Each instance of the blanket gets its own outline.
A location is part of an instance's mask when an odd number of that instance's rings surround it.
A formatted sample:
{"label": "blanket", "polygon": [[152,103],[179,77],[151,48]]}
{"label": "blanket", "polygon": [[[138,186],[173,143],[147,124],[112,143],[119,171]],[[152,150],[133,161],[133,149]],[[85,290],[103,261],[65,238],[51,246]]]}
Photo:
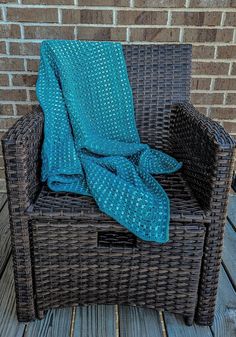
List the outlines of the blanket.
{"label": "blanket", "polygon": [[89,196],[94,198],[100,210],[108,215],[137,236],[144,240],[162,243],[168,241],[168,231],[170,215],[170,206],[168,197],[164,190],[152,174],[173,173],[182,166],[175,159],[159,150],[151,148],[146,144],[142,144],[136,127],[132,94],[121,44],[110,42],[101,42],[53,40],[43,42],[41,46],[41,58],[38,78],[36,88],[37,96],[45,116],[44,131],[44,139],[42,151],[42,181],[47,182],[49,188],[54,191],[65,191]]}

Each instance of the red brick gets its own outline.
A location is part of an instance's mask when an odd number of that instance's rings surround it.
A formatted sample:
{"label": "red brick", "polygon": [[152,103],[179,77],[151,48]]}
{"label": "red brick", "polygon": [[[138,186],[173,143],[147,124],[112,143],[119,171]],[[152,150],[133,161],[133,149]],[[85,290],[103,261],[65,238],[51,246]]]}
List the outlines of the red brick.
{"label": "red brick", "polygon": [[221,12],[173,12],[172,15],[172,22],[171,20],[172,25],[178,25],[183,26],[181,25],[192,26],[213,26],[220,25],[221,21]]}
{"label": "red brick", "polygon": [[33,107],[37,106],[36,105],[26,104],[17,104],[16,107],[17,111],[17,115],[20,116],[22,116],[32,111]]}
{"label": "red brick", "polygon": [[113,22],[113,15],[112,11],[104,10],[93,10],[83,9],[79,10],[69,9],[65,9],[67,10],[62,10],[62,22],[68,24],[80,24],[78,23],[85,24],[109,24]]}
{"label": "red brick", "polygon": [[5,179],[5,169],[4,168],[0,168],[0,179]]}
{"label": "red brick", "polygon": [[199,45],[197,46],[192,46],[192,55],[193,59],[209,59],[214,58],[214,53],[215,49],[214,46]]}
{"label": "red brick", "polygon": [[222,94],[208,93],[192,93],[191,96],[191,102],[192,100],[193,104],[200,105],[216,105],[221,104],[223,103],[223,99],[224,97],[222,92]]}
{"label": "red brick", "polygon": [[66,26],[25,26],[25,38],[28,39],[74,39],[74,27]]}
{"label": "red brick", "polygon": [[229,65],[229,64],[224,63],[220,62],[216,63],[217,62],[193,62],[192,65],[192,70],[194,75],[224,75],[228,73]]}
{"label": "red brick", "polygon": [[22,0],[22,3],[25,4],[32,4],[49,5],[74,5],[74,0]]}
{"label": "red brick", "polygon": [[234,108],[230,108],[222,107],[224,108],[215,107],[210,109],[210,116],[214,119],[235,119],[236,117],[236,110]]}
{"label": "red brick", "polygon": [[236,133],[236,122],[223,122],[223,125],[226,130],[231,133]]}
{"label": "red brick", "polygon": [[38,70],[39,64],[39,60],[37,59],[28,59],[27,62],[27,71],[37,72]]}
{"label": "red brick", "polygon": [[217,78],[215,81],[215,90],[236,90],[236,78]]}
{"label": "red brick", "polygon": [[139,41],[160,42],[178,42],[179,40],[179,29],[169,28],[171,29],[163,28],[131,28],[131,38],[130,36],[131,41]]}
{"label": "red brick", "polygon": [[14,123],[15,125],[16,119],[17,118],[1,118],[0,121],[0,129],[4,129],[6,130],[10,128]]}
{"label": "red brick", "polygon": [[224,26],[231,26],[235,27],[236,25],[236,15],[235,11],[234,13],[230,12],[232,13],[226,13],[225,21],[224,22]]}
{"label": "red brick", "polygon": [[18,3],[18,1],[16,0],[1,0],[1,4],[14,3]]}
{"label": "red brick", "polygon": [[9,43],[10,47],[10,54],[13,55],[21,55],[34,56],[38,56],[40,51],[40,43],[25,43],[11,42]]}
{"label": "red brick", "polygon": [[235,0],[191,0],[190,2],[190,6],[188,7],[197,8],[217,8],[236,7],[236,3]]}
{"label": "red brick", "polygon": [[163,25],[167,23],[167,12],[147,11],[118,11],[117,18],[117,23],[123,25],[136,25],[134,24],[141,25]]}
{"label": "red brick", "polygon": [[29,90],[30,97],[30,101],[37,101],[36,91],[34,90]]}
{"label": "red brick", "polygon": [[217,57],[220,58],[225,59],[225,58],[229,59],[231,58],[235,59],[236,55],[236,45],[229,45],[225,46],[218,46],[217,49]]}
{"label": "red brick", "polygon": [[6,54],[6,45],[4,41],[0,41],[0,54]]}
{"label": "red brick", "polygon": [[24,63],[23,59],[11,58],[0,58],[0,69],[3,71],[9,71],[24,70]]}
{"label": "red brick", "polygon": [[83,5],[88,6],[122,6],[129,6],[129,0],[80,0],[79,3],[81,7]]}
{"label": "red brick", "polygon": [[[1,140],[5,133],[4,131],[0,131],[0,140]],[[1,156],[0,159],[0,163],[1,161],[2,160],[3,163],[3,158],[1,159]],[[1,145],[0,147],[0,152],[1,150]]]}
{"label": "red brick", "polygon": [[5,180],[0,180],[0,191],[4,193],[6,193],[6,185]]}
{"label": "red brick", "polygon": [[231,42],[233,38],[233,29],[205,29],[185,28],[184,33],[184,42],[201,42],[199,43],[208,42],[222,42],[226,43],[227,42]]}
{"label": "red brick", "polygon": [[160,8],[162,7],[167,8],[171,7],[172,8],[176,8],[185,7],[185,0],[135,0],[135,7],[147,7],[152,8],[150,7],[156,8]]}
{"label": "red brick", "polygon": [[191,89],[194,90],[208,90],[210,89],[211,79],[209,78],[192,78],[192,82]]}
{"label": "red brick", "polygon": [[8,86],[9,84],[9,79],[7,74],[0,74],[0,86]]}
{"label": "red brick", "polygon": [[0,94],[0,100],[5,101],[19,101],[26,100],[26,91],[23,89],[1,89]]}
{"label": "red brick", "polygon": [[12,78],[13,86],[23,86],[30,87],[35,86],[37,78],[37,75],[25,74],[24,75],[18,74],[14,74]]}
{"label": "red brick", "polygon": [[126,29],[122,28],[112,27],[86,27],[82,26],[84,27],[78,27],[78,29],[77,38],[83,40],[107,40],[120,41],[124,41],[126,38]]}
{"label": "red brick", "polygon": [[13,107],[11,104],[2,104],[1,102],[0,107],[0,115],[12,115],[14,114]]}
{"label": "red brick", "polygon": [[232,75],[236,75],[236,63],[233,63],[231,73]]}
{"label": "red brick", "polygon": [[[226,102],[226,104],[231,105],[236,105],[236,92],[234,93],[227,93]],[[234,114],[235,114],[234,118],[236,118],[236,111],[234,107],[234,112],[235,110]]]}
{"label": "red brick", "polygon": [[58,22],[58,13],[57,9],[53,8],[8,8],[7,13],[7,17],[8,21],[27,22]]}
{"label": "red brick", "polygon": [[20,29],[19,25],[11,24],[1,24],[0,27],[0,38],[20,38]]}
{"label": "red brick", "polygon": [[207,115],[207,107],[199,106],[195,106],[197,110],[201,113],[205,115]]}
{"label": "red brick", "polygon": [[0,180],[0,191],[3,191],[1,192],[6,193],[6,184],[5,180]]}

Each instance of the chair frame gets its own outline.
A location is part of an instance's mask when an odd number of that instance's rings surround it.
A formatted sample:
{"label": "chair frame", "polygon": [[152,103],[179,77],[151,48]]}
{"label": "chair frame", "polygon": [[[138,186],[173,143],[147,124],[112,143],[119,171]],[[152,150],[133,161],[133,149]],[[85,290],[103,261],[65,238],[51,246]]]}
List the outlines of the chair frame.
{"label": "chair frame", "polygon": [[[123,45],[130,82],[133,92],[137,125],[142,141],[170,153],[183,163],[182,175],[202,211],[201,213],[191,211],[186,215],[184,210],[171,215],[171,234],[175,230],[180,242],[194,241],[200,253],[196,261],[196,279],[193,284],[193,291],[195,298],[190,309],[182,309],[183,303],[173,295],[173,306],[165,303],[165,297],[160,306],[143,304],[147,306],[179,313],[183,310],[187,324],[192,324],[193,320],[202,325],[211,325],[213,321],[221,258],[226,211],[234,159],[235,141],[220,125],[197,111],[189,101],[191,73],[191,45]],[[44,314],[43,305],[37,298],[45,291],[37,280],[37,273],[43,273],[41,268],[37,263],[40,259],[37,254],[42,237],[47,241],[47,226],[57,223],[77,224],[79,219],[82,227],[86,228],[86,217],[91,224],[91,216],[77,212],[68,216],[64,213],[56,216],[55,210],[49,211],[35,206],[42,190],[40,178],[41,160],[40,156],[43,139],[43,114],[39,107],[22,117],[6,133],[2,140],[6,177],[14,267],[17,312],[19,321],[27,321],[37,318],[42,318]],[[97,214],[96,222],[104,232],[109,228],[121,234],[128,233],[111,219],[103,218],[101,214]],[[160,245],[157,250],[164,260],[170,248],[174,251],[178,248],[174,239],[167,245]],[[71,301],[48,302],[48,308],[81,303]],[[141,254],[152,250],[154,244],[147,245],[139,240]],[[114,303],[125,304],[124,300],[107,300],[105,296],[102,301],[94,299],[94,303]],[[89,241],[85,231],[81,246]],[[182,265],[180,264],[174,267],[180,271],[176,274],[180,278]],[[137,300],[127,304],[142,305],[141,299]],[[194,234],[186,232],[186,228],[194,228]],[[190,288],[183,286],[186,297]],[[44,228],[45,232],[40,234],[40,228]],[[165,289],[165,296],[171,291]],[[86,299],[80,302],[86,305]],[[129,250],[123,250],[129,255]],[[132,268],[128,271],[132,274]],[[92,299],[87,303],[93,303]]]}

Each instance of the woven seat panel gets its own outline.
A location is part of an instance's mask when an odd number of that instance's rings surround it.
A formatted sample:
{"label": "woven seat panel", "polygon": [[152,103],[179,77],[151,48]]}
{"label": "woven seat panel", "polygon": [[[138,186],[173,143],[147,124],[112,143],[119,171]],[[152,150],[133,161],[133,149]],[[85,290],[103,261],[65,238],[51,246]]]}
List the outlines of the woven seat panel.
{"label": "woven seat panel", "polygon": [[158,309],[163,309],[184,315],[194,315],[195,308],[205,230],[204,226],[197,224],[184,224],[175,222],[170,224],[170,240],[165,244],[151,243],[140,240],[126,230],[122,231],[121,226],[119,226],[121,232],[109,230],[103,221],[98,222],[95,227],[86,222],[78,224],[78,220],[70,219],[62,220],[39,218],[31,222],[34,246],[33,252],[34,270],[34,279],[36,287],[36,301],[38,310],[42,311],[50,308],[84,304],[125,304],[143,306]]}
{"label": "woven seat panel", "polygon": [[[49,190],[47,186],[44,185],[35,203],[30,208],[28,211],[32,218],[43,217],[57,217],[74,218],[88,220],[107,220],[114,222],[110,217],[100,211],[93,198],[70,193],[60,193]],[[204,220],[204,214],[196,200],[191,193],[189,187],[182,177],[181,173],[179,172],[171,175],[158,176],[158,180],[164,188],[170,198],[171,206],[171,220],[174,221],[183,220],[194,222]]]}

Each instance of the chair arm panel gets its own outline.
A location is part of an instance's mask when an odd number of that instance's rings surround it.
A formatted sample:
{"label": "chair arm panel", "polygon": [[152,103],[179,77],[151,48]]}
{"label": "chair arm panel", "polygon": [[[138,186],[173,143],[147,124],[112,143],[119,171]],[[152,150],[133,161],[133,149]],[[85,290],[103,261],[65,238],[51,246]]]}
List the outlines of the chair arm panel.
{"label": "chair arm panel", "polygon": [[10,218],[11,237],[13,258],[15,280],[16,302],[18,320],[23,321],[29,321],[36,318],[34,302],[33,280],[32,273],[30,229],[29,224],[28,217],[24,214],[25,210],[33,201],[40,188],[40,156],[42,140],[43,116],[41,110],[36,110],[20,118],[9,130],[4,136],[2,140],[5,169],[8,197],[8,202]]}
{"label": "chair arm panel", "polygon": [[3,153],[5,165],[5,171],[9,206],[11,214],[22,214],[29,205],[31,204],[40,188],[41,153],[41,149],[43,133],[43,112],[39,109],[35,109],[34,111],[29,113],[18,120],[7,132],[3,137],[2,140]]}
{"label": "chair arm panel", "polygon": [[226,219],[227,204],[232,173],[235,148],[235,141],[219,124],[201,114],[189,103],[182,103],[177,106],[178,107],[171,125],[170,147],[171,146],[173,155],[179,160],[183,162],[183,173],[193,193],[202,207],[206,212],[207,218],[210,219],[210,223],[206,224],[207,228],[205,240],[198,294],[198,301],[195,318],[198,324],[209,325],[213,322],[215,305],[223,242],[224,227]]}
{"label": "chair arm panel", "polygon": [[177,159],[183,162],[183,173],[190,186],[192,191],[204,210],[211,210],[218,197],[226,196],[228,193],[232,170],[235,145],[234,139],[225,131],[223,127],[216,122],[198,112],[190,102],[177,104],[174,120],[172,121],[170,135],[170,144],[172,152]]}

